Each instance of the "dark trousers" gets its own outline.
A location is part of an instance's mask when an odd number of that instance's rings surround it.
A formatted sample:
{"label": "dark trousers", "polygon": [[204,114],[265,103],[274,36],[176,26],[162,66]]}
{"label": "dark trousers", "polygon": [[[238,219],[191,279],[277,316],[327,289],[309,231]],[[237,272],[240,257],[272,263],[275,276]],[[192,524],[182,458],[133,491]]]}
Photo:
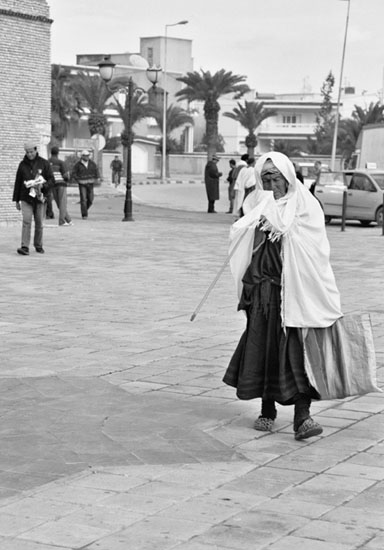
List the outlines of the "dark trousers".
{"label": "dark trousers", "polygon": [[88,209],[92,206],[94,198],[94,188],[93,184],[79,184],[80,204],[82,218],[88,218]]}
{"label": "dark trousers", "polygon": [[50,219],[54,219],[54,214],[52,202],[53,197],[52,190],[50,188],[46,194],[46,218]]}

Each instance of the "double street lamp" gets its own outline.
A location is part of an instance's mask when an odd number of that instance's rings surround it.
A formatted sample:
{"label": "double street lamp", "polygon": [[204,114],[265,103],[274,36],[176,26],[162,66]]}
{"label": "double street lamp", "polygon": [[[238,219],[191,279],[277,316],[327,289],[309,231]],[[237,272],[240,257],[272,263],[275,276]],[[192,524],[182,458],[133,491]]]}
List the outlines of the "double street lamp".
{"label": "double street lamp", "polygon": [[[124,207],[124,217],[122,221],[134,221],[132,214],[132,102],[135,92],[140,94],[147,93],[144,89],[136,86],[131,76],[130,76],[126,85],[122,86],[120,82],[116,91],[124,93],[126,97],[127,117],[127,148],[126,171],[126,189]],[[98,64],[100,75],[107,85],[112,80],[115,64],[107,56],[103,61]],[[150,82],[155,86],[157,82],[159,73],[162,69],[155,67],[147,68],[147,76]]]}

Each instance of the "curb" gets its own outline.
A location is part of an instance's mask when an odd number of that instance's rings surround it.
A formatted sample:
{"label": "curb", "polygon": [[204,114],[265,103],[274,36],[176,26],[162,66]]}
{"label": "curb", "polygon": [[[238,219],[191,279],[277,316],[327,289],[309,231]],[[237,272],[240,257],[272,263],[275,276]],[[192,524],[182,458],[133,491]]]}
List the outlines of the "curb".
{"label": "curb", "polygon": [[132,185],[139,185],[160,184],[186,184],[184,183],[194,184],[198,183],[202,184],[205,183],[201,180],[186,180],[170,179],[166,179],[165,181],[161,179],[147,179],[143,181],[140,181],[132,182]]}

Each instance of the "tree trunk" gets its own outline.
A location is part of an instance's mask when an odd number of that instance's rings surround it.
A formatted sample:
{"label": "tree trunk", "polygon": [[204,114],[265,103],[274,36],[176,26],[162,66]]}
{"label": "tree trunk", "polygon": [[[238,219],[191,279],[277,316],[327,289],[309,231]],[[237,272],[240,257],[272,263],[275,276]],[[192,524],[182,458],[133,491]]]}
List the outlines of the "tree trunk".
{"label": "tree trunk", "polygon": [[213,99],[211,94],[206,101],[204,105],[204,113],[206,121],[206,129],[207,151],[207,155],[209,161],[217,151],[218,135],[218,114],[220,110],[220,106],[217,100]]}
{"label": "tree trunk", "polygon": [[250,157],[254,157],[254,151],[257,144],[258,143],[256,135],[252,132],[249,132],[245,139],[245,144],[247,148],[247,152],[249,156]]}

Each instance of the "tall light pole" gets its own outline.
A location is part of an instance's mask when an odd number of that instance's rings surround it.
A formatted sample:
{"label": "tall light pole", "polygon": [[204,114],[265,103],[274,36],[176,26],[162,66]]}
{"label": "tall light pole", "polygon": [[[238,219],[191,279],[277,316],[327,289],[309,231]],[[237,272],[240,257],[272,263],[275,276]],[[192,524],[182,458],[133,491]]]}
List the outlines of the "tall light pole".
{"label": "tall light pole", "polygon": [[339,85],[336,112],[336,117],[334,131],[332,147],[331,160],[331,170],[334,171],[335,167],[335,160],[336,154],[338,133],[339,117],[340,104],[342,87],[342,83],[344,64],[347,37],[349,21],[350,0],[341,0],[343,1],[347,1],[348,5],[346,21],[344,39],[342,56]]}
{"label": "tall light pole", "polygon": [[166,121],[167,109],[167,93],[166,89],[167,71],[167,47],[168,27],[188,24],[188,20],[183,20],[176,23],[170,24],[165,24],[165,36],[164,53],[163,76],[163,124],[162,133],[163,137],[162,148],[162,162],[161,177],[164,182],[166,178],[166,139],[167,125]]}

